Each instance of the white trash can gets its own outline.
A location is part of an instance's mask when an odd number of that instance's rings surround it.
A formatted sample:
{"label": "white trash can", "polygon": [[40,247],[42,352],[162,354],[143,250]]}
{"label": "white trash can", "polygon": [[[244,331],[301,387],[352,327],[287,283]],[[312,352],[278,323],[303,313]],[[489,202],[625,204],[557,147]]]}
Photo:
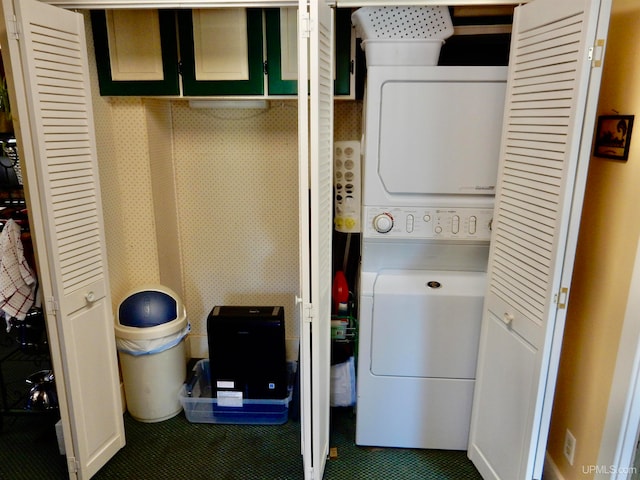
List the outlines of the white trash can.
{"label": "white trash can", "polygon": [[186,378],[186,357],[184,340],[190,329],[184,306],[178,295],[169,288],[158,285],[146,285],[129,293],[118,307],[115,329],[116,341],[122,374],[128,411],[133,418],[142,422],[159,422],[177,415],[182,409],[178,394]]}

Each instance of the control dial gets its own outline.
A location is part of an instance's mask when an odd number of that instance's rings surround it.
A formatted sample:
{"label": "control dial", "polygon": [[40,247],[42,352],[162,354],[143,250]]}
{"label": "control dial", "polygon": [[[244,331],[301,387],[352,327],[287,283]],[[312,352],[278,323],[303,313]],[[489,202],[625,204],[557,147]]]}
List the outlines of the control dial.
{"label": "control dial", "polygon": [[382,213],[375,216],[373,220],[373,226],[377,233],[386,233],[390,231],[393,227],[394,223],[393,218],[389,213]]}

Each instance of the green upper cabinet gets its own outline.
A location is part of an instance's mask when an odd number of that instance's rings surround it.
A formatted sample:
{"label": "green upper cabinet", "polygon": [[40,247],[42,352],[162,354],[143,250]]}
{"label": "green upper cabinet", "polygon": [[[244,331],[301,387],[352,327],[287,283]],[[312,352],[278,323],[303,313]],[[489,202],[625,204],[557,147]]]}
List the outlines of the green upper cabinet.
{"label": "green upper cabinet", "polygon": [[[297,9],[293,7],[276,9],[265,9],[267,52],[268,88],[268,95],[295,95],[297,91]],[[355,41],[350,17],[351,9],[337,9],[335,17],[336,24],[335,35],[335,68],[334,95],[339,96],[354,96],[354,49]]]}
{"label": "green upper cabinet", "polygon": [[[174,96],[195,97],[218,96],[276,96],[297,94],[297,8],[288,7],[268,9],[244,8],[225,8],[168,10],[146,9],[92,10],[91,16],[100,90],[102,96]],[[354,61],[355,41],[350,20],[351,9],[336,9],[335,95],[350,98],[354,95]]]}
{"label": "green upper cabinet", "polygon": [[91,16],[100,92],[102,96],[131,95],[179,95],[179,89],[175,15],[172,10],[161,10],[141,9],[139,10],[111,10],[105,11],[91,10]]}
{"label": "green upper cabinet", "polygon": [[183,92],[184,96],[235,95],[264,95],[263,40],[262,9],[226,8],[215,9],[185,10],[178,12],[179,35]]}
{"label": "green upper cabinet", "polygon": [[[157,10],[153,9],[92,11],[91,16],[101,96],[163,96],[264,95],[263,40],[262,9],[222,8],[217,9],[181,10]],[[180,87],[179,74],[182,74],[182,91]]]}

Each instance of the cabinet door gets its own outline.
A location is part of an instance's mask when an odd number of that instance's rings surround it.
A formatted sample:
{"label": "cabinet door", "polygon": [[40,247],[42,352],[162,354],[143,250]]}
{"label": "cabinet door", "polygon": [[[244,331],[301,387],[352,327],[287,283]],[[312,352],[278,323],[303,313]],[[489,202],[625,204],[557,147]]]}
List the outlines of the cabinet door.
{"label": "cabinet door", "polygon": [[188,96],[236,95],[262,95],[264,91],[262,9],[225,8],[220,9],[186,10],[178,12],[179,34],[183,87],[183,95]]}
{"label": "cabinet door", "polygon": [[91,16],[100,89],[100,94],[104,96],[115,95],[123,96],[130,95],[179,95],[178,64],[174,11],[164,10],[140,9],[142,10],[93,10]]}
{"label": "cabinet door", "polygon": [[[265,9],[268,73],[268,95],[297,95],[297,19],[296,8],[291,7],[276,9]],[[352,30],[350,17],[351,9],[337,9],[335,16],[335,60],[334,94],[338,96],[352,96],[354,92],[354,52],[355,38],[352,34]]]}
{"label": "cabinet door", "polygon": [[276,9],[265,9],[268,70],[268,95],[297,95],[298,64],[297,53],[297,9],[293,7]]}
{"label": "cabinet door", "polygon": [[335,51],[334,58],[335,60],[334,95],[339,96],[354,96],[355,58],[355,35],[351,25],[351,9],[336,9],[335,16]]}

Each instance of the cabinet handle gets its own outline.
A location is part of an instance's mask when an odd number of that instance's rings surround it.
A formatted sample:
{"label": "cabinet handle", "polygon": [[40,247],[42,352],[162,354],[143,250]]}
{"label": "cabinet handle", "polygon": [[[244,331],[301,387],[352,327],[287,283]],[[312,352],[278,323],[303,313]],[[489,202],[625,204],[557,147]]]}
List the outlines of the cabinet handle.
{"label": "cabinet handle", "polygon": [[512,323],[514,319],[514,315],[510,313],[506,312],[503,315],[502,319],[505,324],[510,327],[512,326]]}
{"label": "cabinet handle", "polygon": [[96,301],[96,297],[93,291],[89,291],[85,296],[86,299],[88,303],[92,303]]}

